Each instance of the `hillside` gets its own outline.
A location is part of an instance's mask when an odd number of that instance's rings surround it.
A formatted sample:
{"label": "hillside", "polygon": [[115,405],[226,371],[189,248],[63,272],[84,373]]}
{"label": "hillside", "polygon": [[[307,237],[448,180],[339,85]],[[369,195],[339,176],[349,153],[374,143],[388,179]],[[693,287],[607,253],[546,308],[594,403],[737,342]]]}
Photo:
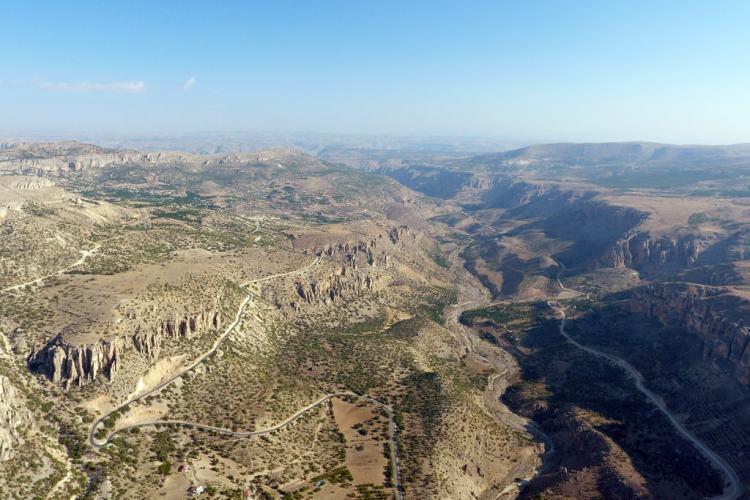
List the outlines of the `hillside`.
{"label": "hillside", "polygon": [[[267,498],[378,498],[619,497],[662,498],[675,490],[684,498],[700,498],[747,487],[750,463],[740,450],[750,441],[747,426],[717,422],[747,422],[748,380],[747,329],[750,223],[745,197],[705,191],[742,187],[744,147],[676,147],[653,144],[545,145],[489,155],[467,156],[445,151],[378,152],[329,149],[320,158],[292,149],[204,155],[181,152],[141,152],[68,142],[8,144],[0,152],[0,293],[1,364],[0,487],[16,498],[33,494],[137,498],[182,496],[192,484],[235,498],[245,489]],[[604,179],[647,179],[644,170],[668,177],[692,171],[701,159],[723,165],[724,185],[689,177],[683,185],[610,187]]]}

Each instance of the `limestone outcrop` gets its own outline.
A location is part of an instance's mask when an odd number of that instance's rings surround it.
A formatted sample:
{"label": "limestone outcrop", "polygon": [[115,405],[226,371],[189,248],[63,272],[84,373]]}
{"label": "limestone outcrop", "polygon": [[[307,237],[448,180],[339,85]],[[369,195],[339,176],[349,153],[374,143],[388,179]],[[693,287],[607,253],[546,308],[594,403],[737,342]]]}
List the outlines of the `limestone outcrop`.
{"label": "limestone outcrop", "polygon": [[405,237],[411,233],[407,225],[401,225],[391,228],[388,233],[389,237],[394,244],[398,244],[403,241]]}
{"label": "limestone outcrop", "polygon": [[387,264],[388,256],[386,249],[378,250],[378,238],[367,241],[362,241],[342,243],[332,245],[328,245],[315,252],[318,256],[326,256],[344,259],[346,267],[357,270],[361,264],[373,267]]}
{"label": "limestone outcrop", "polygon": [[31,355],[28,362],[29,368],[33,371],[44,373],[52,382],[68,388],[72,385],[81,386],[93,382],[101,373],[111,379],[117,371],[121,355],[127,344],[126,340],[121,337],[104,338],[89,344],[73,344],[66,341],[63,335],[59,334],[40,350]]}
{"label": "limestone outcrop", "polygon": [[14,449],[25,444],[20,432],[20,430],[30,422],[30,415],[23,405],[18,396],[16,391],[8,377],[0,374],[0,462],[5,461],[12,457]]}
{"label": "limestone outcrop", "polygon": [[[321,305],[327,305],[335,303],[348,294],[356,295],[373,290],[378,280],[376,276],[370,273],[359,273],[351,275],[347,275],[340,273],[336,273],[318,281],[310,282],[297,282],[296,289],[298,295],[306,304]],[[292,303],[293,307],[299,307],[296,301]]]}
{"label": "limestone outcrop", "polygon": [[137,324],[136,331],[132,338],[135,349],[139,352],[147,355],[154,359],[158,357],[163,339],[188,339],[197,335],[201,335],[206,332],[216,330],[222,325],[221,313],[217,309],[194,314],[178,316],[160,320],[158,328],[151,328],[142,324]]}
{"label": "limestone outcrop", "polygon": [[667,236],[656,237],[647,232],[634,232],[618,240],[606,250],[601,259],[601,264],[605,267],[627,267],[643,271],[657,271],[667,266],[676,266],[680,267],[689,266],[696,262],[704,249],[710,246],[713,242],[712,237],[697,235],[688,235],[678,238],[671,238]]}
{"label": "limestone outcrop", "polygon": [[13,180],[9,185],[9,187],[15,190],[19,190],[23,191],[30,190],[36,190],[41,189],[47,187],[51,187],[55,185],[52,181],[44,178],[32,177],[33,178],[26,177]]}
{"label": "limestone outcrop", "polygon": [[89,343],[69,342],[63,333],[55,337],[41,349],[32,353],[28,361],[29,368],[33,371],[45,374],[54,383],[59,384],[67,389],[73,386],[81,386],[94,382],[100,374],[110,380],[114,378],[125,352],[132,349],[153,359],[158,358],[163,342],[167,339],[185,339],[219,329],[222,324],[221,313],[216,310],[208,310],[199,313],[175,316],[161,319],[156,326],[150,326],[136,320],[133,315],[127,319],[135,320],[132,334],[108,336]]}
{"label": "limestone outcrop", "polygon": [[5,175],[14,174],[37,176],[65,177],[72,174],[76,175],[93,170],[126,165],[141,166],[156,165],[161,166],[189,164],[195,167],[220,166],[228,167],[248,164],[300,159],[306,155],[291,149],[275,149],[250,153],[234,154],[217,157],[208,157],[177,152],[159,152],[145,153],[133,150],[108,148],[68,141],[69,142],[7,144],[5,148],[0,148],[0,173]]}
{"label": "limestone outcrop", "polygon": [[91,169],[102,168],[112,165],[135,164],[159,164],[185,160],[189,156],[177,153],[144,153],[126,150],[116,150],[72,142],[63,142],[59,143],[19,143],[3,149],[0,155],[0,172],[7,174],[18,174],[38,176],[50,175],[59,176],[72,172],[79,172]]}
{"label": "limestone outcrop", "polygon": [[298,244],[297,248],[305,253],[329,258],[341,262],[345,267],[353,270],[387,266],[393,253],[403,248],[407,242],[413,242],[417,240],[417,235],[406,225],[401,225],[385,228],[380,228],[365,237],[348,241],[338,241],[334,243],[327,242],[322,244],[318,241]]}
{"label": "limestone outcrop", "polygon": [[649,285],[635,289],[628,303],[629,309],[633,312],[656,318],[663,324],[678,327],[701,336],[704,342],[703,357],[719,364],[728,364],[738,381],[744,385],[750,385],[750,308],[750,299],[726,288],[677,283],[667,283]]}

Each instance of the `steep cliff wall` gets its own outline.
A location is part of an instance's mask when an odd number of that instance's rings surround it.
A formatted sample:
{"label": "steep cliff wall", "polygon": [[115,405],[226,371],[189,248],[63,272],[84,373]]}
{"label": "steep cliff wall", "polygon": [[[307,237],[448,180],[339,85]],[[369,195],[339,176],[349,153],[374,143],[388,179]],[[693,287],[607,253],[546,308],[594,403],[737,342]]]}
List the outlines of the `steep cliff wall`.
{"label": "steep cliff wall", "polygon": [[352,297],[376,290],[385,280],[387,275],[396,262],[392,258],[397,255],[403,257],[408,253],[403,250],[408,247],[413,250],[418,247],[419,241],[417,234],[406,225],[375,227],[372,231],[358,235],[357,239],[340,239],[334,243],[317,237],[311,238],[304,236],[295,239],[295,246],[303,252],[320,256],[337,265],[334,271],[305,280],[299,280],[294,283],[294,297],[290,299],[286,291],[276,296],[274,300],[279,308],[290,306],[296,310],[305,305],[320,306],[330,305],[348,297]]}
{"label": "steep cliff wall", "polygon": [[549,184],[539,184],[505,178],[495,178],[491,188],[482,193],[483,207],[505,208],[509,217],[530,221],[508,232],[509,236],[520,236],[529,231],[542,231],[546,237],[570,242],[568,250],[556,256],[570,266],[594,267],[603,265],[611,266],[624,260],[621,242],[627,240],[648,217],[648,213],[631,207],[615,205],[607,200],[599,198],[594,191],[565,189]]}
{"label": "steep cliff wall", "polygon": [[[649,217],[648,212],[625,206],[619,206],[600,198],[593,191],[563,189],[550,184],[539,184],[500,177],[495,177],[486,183],[482,198],[485,207],[498,207],[508,209],[508,214],[516,218],[535,220],[517,230],[542,229],[547,237],[572,241],[571,251],[557,256],[570,265],[581,264],[592,267],[627,267],[646,273],[657,273],[675,275],[686,268],[701,264],[717,265],[731,258],[727,256],[706,256],[719,251],[721,235],[717,234],[681,229],[669,234],[657,235],[642,229],[642,225]],[[744,234],[733,235],[734,240],[744,240]],[[725,246],[731,246],[733,241],[731,237]],[[713,251],[702,257],[709,248]]]}
{"label": "steep cliff wall", "polygon": [[101,372],[111,379],[117,370],[121,354],[126,345],[126,339],[119,337],[103,339],[91,344],[71,344],[60,334],[55,337],[39,351],[32,354],[28,363],[30,370],[44,373],[52,382],[62,385],[67,388],[74,384],[80,386],[93,382]]}
{"label": "steep cliff wall", "polygon": [[[337,273],[313,282],[297,282],[296,289],[298,295],[306,304],[323,305],[327,305],[335,303],[348,294],[357,295],[368,291],[372,291],[379,279],[375,274],[369,273],[357,273],[350,275],[346,275],[342,273]],[[299,304],[294,300],[291,307],[299,308]]]}
{"label": "steep cliff wall", "polygon": [[190,165],[197,168],[208,166],[233,166],[259,162],[266,162],[282,158],[307,158],[304,154],[292,149],[274,149],[250,153],[234,154],[222,156],[205,156],[176,152],[163,152],[143,153],[138,151],[123,149],[112,149],[74,142],[61,142],[57,143],[24,143],[14,144],[0,150],[0,173],[58,177],[115,166],[132,165]]}
{"label": "steep cliff wall", "polygon": [[474,180],[470,185],[473,191],[471,195],[476,204],[476,199],[480,199],[482,208],[499,208],[518,209],[538,200],[556,198],[571,195],[570,191],[564,192],[552,186],[519,181],[511,177],[500,175],[485,174],[481,176],[475,176]]}
{"label": "steep cliff wall", "polygon": [[313,251],[317,255],[345,260],[345,266],[355,270],[360,267],[360,264],[374,267],[380,265],[386,265],[388,262],[388,255],[386,249],[378,249],[378,238],[367,241],[361,241],[335,244],[324,246],[322,249]]}
{"label": "steep cliff wall", "polygon": [[19,399],[15,389],[8,378],[4,375],[0,375],[0,462],[7,460],[12,457],[13,449],[24,444],[20,431],[30,420],[30,415]]}
{"label": "steep cliff wall", "polygon": [[647,232],[633,232],[619,239],[607,249],[601,259],[601,264],[606,267],[627,267],[648,272],[656,272],[668,267],[677,268],[693,265],[704,250],[714,243],[715,239],[709,236],[692,234],[675,238],[663,235],[656,237]]}
{"label": "steep cliff wall", "polygon": [[148,355],[152,358],[158,358],[163,339],[171,339],[190,338],[196,335],[201,335],[209,331],[215,331],[222,325],[221,311],[211,309],[194,314],[180,315],[161,319],[157,327],[150,327],[141,323],[137,324],[132,340],[137,351]]}
{"label": "steep cliff wall", "polygon": [[523,238],[526,234],[540,231],[548,238],[568,243],[566,249],[555,256],[571,267],[591,268],[601,266],[600,257],[616,242],[631,232],[647,218],[648,214],[635,209],[611,204],[606,201],[594,198],[584,193],[570,193],[553,191],[547,195],[530,201],[526,204],[509,211],[513,216],[534,221],[507,232],[508,236],[517,236]]}
{"label": "steep cliff wall", "polygon": [[45,143],[18,144],[4,150],[0,156],[0,172],[7,174],[19,174],[41,176],[45,175],[58,176],[73,172],[79,172],[91,169],[102,168],[112,165],[118,165],[134,163],[141,164],[158,164],[189,160],[192,156],[179,153],[144,153],[128,150],[115,150],[71,142]]}
{"label": "steep cliff wall", "polygon": [[661,322],[666,325],[679,327],[702,336],[704,343],[704,358],[720,363],[728,363],[732,368],[738,381],[745,385],[750,385],[750,350],[748,346],[750,339],[750,299],[735,293],[728,289],[688,284],[668,283],[649,285],[634,290],[627,307],[633,312],[657,318]]}
{"label": "steep cliff wall", "polygon": [[133,349],[154,359],[158,358],[162,343],[167,339],[189,338],[194,335],[199,335],[219,329],[222,323],[221,314],[216,309],[193,314],[183,314],[161,319],[155,326],[149,326],[137,320],[134,316],[129,318],[134,326],[131,333],[104,337],[92,342],[82,342],[68,340],[64,334],[59,334],[40,349],[33,351],[28,360],[28,367],[33,371],[45,374],[52,382],[68,388],[74,385],[79,387],[93,382],[101,374],[109,379],[113,379],[121,363],[123,355],[129,350]]}
{"label": "steep cliff wall", "polygon": [[380,168],[372,170],[373,172],[389,176],[405,186],[429,196],[447,199],[452,198],[465,189],[476,183],[475,176],[469,172],[456,171],[427,166],[408,166],[395,168]]}
{"label": "steep cliff wall", "polygon": [[375,284],[379,282],[380,278],[374,270],[380,267],[387,268],[390,262],[388,252],[384,247],[390,244],[398,244],[403,237],[409,232],[405,225],[390,229],[388,233],[390,241],[383,242],[383,234],[366,241],[341,243],[326,245],[321,249],[314,249],[317,255],[328,257],[342,263],[339,269],[327,276],[311,281],[299,281],[295,283],[296,295],[303,301],[293,300],[290,305],[297,310],[302,304],[317,305],[328,305],[336,302],[348,295],[357,295],[374,289]]}
{"label": "steep cliff wall", "polygon": [[97,154],[77,156],[68,158],[37,158],[8,160],[0,162],[0,171],[7,173],[42,176],[47,175],[57,176],[70,172],[78,172],[90,169],[102,168],[115,164],[137,163],[142,164],[155,164],[175,161],[179,158],[168,155],[154,155],[134,153],[113,153],[111,154]]}

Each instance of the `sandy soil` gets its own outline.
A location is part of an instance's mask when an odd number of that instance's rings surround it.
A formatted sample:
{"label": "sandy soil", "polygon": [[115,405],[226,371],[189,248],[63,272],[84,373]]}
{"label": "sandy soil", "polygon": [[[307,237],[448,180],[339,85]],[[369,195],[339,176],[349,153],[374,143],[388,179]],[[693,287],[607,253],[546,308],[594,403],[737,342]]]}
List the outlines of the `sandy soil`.
{"label": "sandy soil", "polygon": [[90,400],[82,402],[79,406],[87,410],[95,415],[100,415],[113,408],[112,402],[109,396],[102,394]]}
{"label": "sandy soil", "polygon": [[185,472],[178,472],[170,475],[165,478],[164,485],[155,493],[151,494],[148,498],[152,499],[169,500],[179,500],[188,498],[188,490],[191,486],[191,482]]}
{"label": "sandy soil", "polygon": [[134,405],[127,414],[117,420],[117,428],[121,428],[137,424],[143,422],[148,422],[162,419],[167,413],[168,409],[166,403],[160,401],[151,404],[146,407],[138,406]]}
{"label": "sandy soil", "polygon": [[[337,425],[346,438],[346,455],[345,462],[353,477],[353,484],[365,484],[369,483],[377,485],[384,484],[384,469],[388,463],[383,453],[383,438],[379,435],[386,421],[385,417],[381,417],[381,423],[372,426],[364,423],[378,414],[372,405],[361,406],[349,403],[339,399],[332,399],[333,415]],[[353,427],[358,424],[365,425],[368,431],[367,435],[363,436]],[[381,439],[376,442],[375,437]]]}
{"label": "sandy soil", "polygon": [[189,361],[186,353],[172,357],[161,359],[143,376],[139,380],[136,389],[128,398],[144,392],[149,391],[174,374],[180,371],[183,365],[183,361]]}
{"label": "sandy soil", "polygon": [[[204,456],[191,463],[191,468],[194,473],[195,481],[199,484],[205,485],[208,484],[214,484],[222,487],[231,488],[235,487],[233,483],[226,477],[230,474],[236,474],[243,473],[246,471],[233,461],[220,457],[216,457],[218,461],[218,468],[221,472],[217,472],[211,469],[211,465],[208,457]],[[221,471],[222,468],[226,470]]]}

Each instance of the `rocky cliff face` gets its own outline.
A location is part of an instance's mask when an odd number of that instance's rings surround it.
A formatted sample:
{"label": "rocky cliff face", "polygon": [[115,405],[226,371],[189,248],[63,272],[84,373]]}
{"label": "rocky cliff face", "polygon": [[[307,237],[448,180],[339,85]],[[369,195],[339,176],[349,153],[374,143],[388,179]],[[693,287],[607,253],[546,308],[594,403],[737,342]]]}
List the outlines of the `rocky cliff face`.
{"label": "rocky cliff face", "polygon": [[362,165],[363,169],[389,176],[405,186],[429,196],[446,199],[452,198],[458,194],[472,188],[471,184],[476,184],[472,173],[427,166],[407,166],[391,165],[378,168],[379,167],[371,165]]}
{"label": "rocky cliff face", "polygon": [[45,374],[54,383],[59,384],[67,389],[73,386],[81,386],[94,382],[100,374],[112,380],[121,364],[122,357],[128,350],[133,349],[154,359],[158,358],[164,340],[187,338],[220,328],[222,323],[220,311],[212,310],[188,315],[180,315],[160,320],[156,326],[149,326],[137,320],[132,312],[127,319],[133,320],[133,334],[107,336],[91,343],[75,343],[67,341],[64,335],[60,334],[55,337],[41,349],[32,353],[28,361],[29,368],[33,371]]}
{"label": "rocky cliff face", "polygon": [[750,300],[734,293],[729,289],[688,284],[673,284],[669,283],[644,286],[635,290],[629,302],[629,309],[633,312],[656,318],[665,325],[676,326],[697,334],[701,335],[704,341],[704,358],[719,363],[728,363],[734,371],[736,379],[744,385],[750,385],[750,350],[747,346],[750,342]]}
{"label": "rocky cliff face", "polygon": [[305,253],[329,258],[342,263],[344,267],[342,274],[347,275],[347,269],[354,271],[379,267],[386,267],[390,264],[392,254],[403,248],[405,244],[417,242],[417,236],[406,224],[385,228],[361,238],[348,241],[340,241],[333,243],[320,243],[320,241],[297,243],[297,248]]}
{"label": "rocky cliff face", "polygon": [[87,155],[68,158],[43,158],[17,159],[0,162],[0,172],[38,176],[49,175],[58,176],[70,172],[78,172],[95,168],[102,168],[114,164],[138,163],[143,164],[160,163],[160,159],[152,155],[132,154],[103,154],[99,155]]}
{"label": "rocky cliff face", "polygon": [[647,231],[640,230],[641,224],[648,219],[649,213],[630,207],[613,205],[605,200],[599,199],[595,192],[565,190],[549,185],[538,185],[530,183],[498,180],[494,186],[483,195],[487,205],[508,208],[510,213],[520,218],[538,219],[536,223],[529,226],[543,230],[550,237],[573,241],[573,251],[560,257],[572,264],[580,263],[587,266],[620,267],[632,268],[642,272],[675,272],[695,264],[703,252],[717,243],[717,234],[706,234],[654,235]]}
{"label": "rocky cliff face", "polygon": [[696,262],[702,251],[713,243],[713,239],[707,236],[697,235],[689,235],[678,238],[671,238],[667,236],[654,237],[648,232],[634,232],[618,240],[606,250],[601,259],[601,264],[606,267],[627,267],[643,271],[657,271],[669,266],[683,267],[692,265]]}
{"label": "rocky cliff face", "polygon": [[111,379],[117,371],[121,355],[126,345],[126,339],[119,337],[100,340],[91,344],[69,344],[61,334],[55,337],[39,351],[32,354],[28,361],[29,368],[33,371],[44,373],[53,383],[60,384],[67,388],[73,385],[81,386],[93,382],[99,374],[103,374]]}
{"label": "rocky cliff face", "polygon": [[302,153],[291,149],[275,149],[251,153],[235,154],[218,157],[210,157],[174,152],[165,152],[143,153],[138,151],[123,149],[112,149],[74,142],[57,142],[53,143],[26,143],[10,144],[5,148],[0,149],[0,173],[59,177],[112,166],[133,165],[164,165],[187,164],[195,166],[235,166],[250,163],[267,162],[305,157]]}
{"label": "rocky cliff face", "polygon": [[34,177],[25,177],[21,178],[17,178],[8,184],[10,188],[17,191],[36,190],[41,189],[47,187],[51,187],[55,185],[52,181],[47,179]]}
{"label": "rocky cliff face", "polygon": [[197,335],[201,335],[208,331],[215,331],[222,325],[221,311],[211,310],[195,314],[178,316],[160,320],[158,328],[152,328],[139,322],[135,329],[136,333],[132,337],[133,344],[136,350],[155,359],[159,354],[163,339],[187,339]]}
{"label": "rocky cliff face", "polygon": [[485,208],[508,208],[508,215],[521,219],[529,219],[533,222],[521,228],[525,230],[532,229],[542,230],[549,237],[572,241],[581,246],[577,251],[584,250],[590,253],[597,248],[601,253],[615,242],[627,237],[634,229],[648,218],[648,213],[631,207],[615,205],[597,197],[597,192],[582,190],[562,189],[554,185],[520,182],[509,179],[498,179],[491,189],[482,194]]}
{"label": "rocky cliff face", "polygon": [[342,243],[326,246],[321,250],[314,252],[318,255],[343,259],[346,266],[355,270],[359,268],[360,264],[375,267],[379,265],[386,265],[388,261],[388,256],[387,251],[378,249],[378,238],[367,241],[361,241],[350,243]]}
{"label": "rocky cliff face", "polygon": [[522,204],[508,211],[512,216],[533,221],[508,232],[509,237],[526,232],[541,231],[548,238],[569,242],[568,249],[555,255],[570,267],[579,267],[590,268],[598,266],[602,255],[617,241],[640,225],[648,217],[646,213],[630,207],[614,205],[604,200],[597,199],[592,193],[582,192],[563,191],[553,188],[547,191],[541,186],[537,192],[524,194],[522,199],[516,199]]}
{"label": "rocky cliff face", "polygon": [[175,153],[141,153],[136,151],[122,150],[115,150],[71,142],[49,143],[17,144],[3,150],[0,156],[0,172],[7,174],[18,174],[40,176],[46,175],[59,176],[68,173],[106,167],[110,165],[135,163],[140,164],[156,164],[186,160],[190,155]]}
{"label": "rocky cliff face", "polygon": [[410,230],[408,226],[404,225],[400,225],[389,229],[388,235],[392,243],[402,245],[406,238],[409,234],[414,240],[417,237]]}
{"label": "rocky cliff face", "polygon": [[[343,297],[356,295],[373,291],[382,280],[380,269],[387,269],[392,265],[391,254],[398,252],[407,244],[416,241],[416,235],[405,224],[388,228],[384,231],[373,235],[369,238],[356,241],[321,245],[312,245],[303,249],[307,252],[339,262],[341,267],[329,275],[313,281],[299,281],[295,283],[296,298],[289,304],[297,310],[304,304],[321,306],[335,303]],[[277,300],[278,307],[285,307],[286,299]]]}
{"label": "rocky cliff face", "polygon": [[[358,273],[351,275],[347,275],[343,273],[336,273],[323,279],[312,282],[297,282],[296,289],[298,295],[306,304],[319,305],[328,305],[336,302],[348,294],[356,295],[370,291],[372,291],[375,285],[379,280],[374,274],[368,273]],[[299,308],[299,303],[295,301],[291,304],[295,309]]]}
{"label": "rocky cliff face", "polygon": [[23,445],[24,441],[20,433],[20,429],[30,421],[30,414],[23,406],[19,399],[15,389],[8,378],[4,375],[0,375],[0,462],[5,461],[12,457],[13,449]]}
{"label": "rocky cliff face", "polygon": [[512,209],[522,207],[532,202],[545,198],[554,198],[559,196],[561,191],[553,187],[516,180],[510,177],[500,175],[484,174],[474,176],[474,180],[470,185],[472,189],[468,191],[471,195],[475,204],[477,198],[481,201],[483,206],[487,208],[505,208]]}

